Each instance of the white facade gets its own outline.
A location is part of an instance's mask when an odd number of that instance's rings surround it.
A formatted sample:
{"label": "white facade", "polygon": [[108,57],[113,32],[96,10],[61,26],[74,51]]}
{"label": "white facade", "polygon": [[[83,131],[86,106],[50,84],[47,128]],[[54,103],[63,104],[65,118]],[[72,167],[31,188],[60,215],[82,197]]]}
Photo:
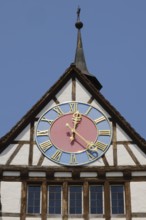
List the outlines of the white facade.
{"label": "white facade", "polygon": [[[31,216],[26,213],[26,209],[27,203],[24,210],[22,202],[27,202],[27,198],[23,198],[23,191],[25,187],[22,182],[26,184],[43,182],[47,180],[49,183],[49,178],[52,178],[54,182],[59,180],[60,182],[67,181],[71,182],[75,180],[75,183],[78,184],[77,177],[74,180],[74,167],[69,168],[59,165],[43,156],[36,144],[35,139],[36,126],[38,118],[48,109],[56,105],[56,102],[52,99],[45,105],[35,117],[33,130],[31,127],[32,120],[2,152],[0,158],[0,165],[2,168],[1,195],[2,213],[2,220],[15,220],[19,219],[24,220],[45,219],[39,215]],[[130,185],[129,191],[131,200],[131,207],[129,207],[130,217],[127,217],[126,211],[122,216],[113,216],[110,214],[110,220],[146,220],[146,214],[146,155],[143,151],[121,127],[118,123],[115,122],[113,138],[112,142],[108,150],[105,154],[105,156],[99,159],[94,162],[79,168],[80,169],[75,169],[75,173],[79,172],[78,178],[83,184],[87,182],[102,184],[107,181],[111,182],[113,181],[115,185],[120,183],[125,184],[129,183]],[[93,95],[83,85],[77,78],[75,90],[76,96],[76,101],[88,103]],[[72,79],[70,79],[55,96],[59,103],[67,102],[72,100]],[[91,105],[97,108],[105,114],[108,119],[112,118],[112,116],[98,101],[96,97],[91,101]],[[89,215],[89,219],[107,220],[104,212],[102,216]],[[68,216],[66,219],[80,220],[85,219],[82,214],[80,217]],[[46,219],[58,220],[63,219],[62,216],[50,217],[46,215]],[[130,176],[126,179],[126,172],[130,172]],[[52,176],[50,177],[47,172],[50,172],[53,171]],[[112,119],[110,121],[112,128],[113,126]],[[100,174],[102,170],[104,174]],[[126,208],[128,205],[125,205],[125,210]]]}

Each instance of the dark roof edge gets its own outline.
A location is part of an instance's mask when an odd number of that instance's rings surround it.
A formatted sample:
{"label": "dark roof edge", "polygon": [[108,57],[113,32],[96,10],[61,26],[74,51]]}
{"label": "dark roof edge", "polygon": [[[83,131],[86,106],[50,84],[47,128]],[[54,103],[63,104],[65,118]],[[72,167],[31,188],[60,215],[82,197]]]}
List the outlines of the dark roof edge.
{"label": "dark roof edge", "polygon": [[9,132],[0,139],[0,152],[2,152],[8,144],[17,137],[20,132],[30,123],[30,120],[38,114],[47,102],[49,102],[58,91],[63,87],[64,83],[68,81],[71,77],[71,73],[77,74],[76,75],[76,76],[84,85],[91,93],[96,99],[105,109],[116,121],[121,127],[122,129],[126,131],[131,139],[134,139],[137,145],[142,148],[142,149],[146,154],[146,140],[139,135],[134,129],[124,118],[104,97],[99,91],[95,84],[90,79],[90,78],[83,74],[82,73],[74,64],[71,64],[69,68],[67,68],[64,74],[57,81],[42,97],[22,118]]}

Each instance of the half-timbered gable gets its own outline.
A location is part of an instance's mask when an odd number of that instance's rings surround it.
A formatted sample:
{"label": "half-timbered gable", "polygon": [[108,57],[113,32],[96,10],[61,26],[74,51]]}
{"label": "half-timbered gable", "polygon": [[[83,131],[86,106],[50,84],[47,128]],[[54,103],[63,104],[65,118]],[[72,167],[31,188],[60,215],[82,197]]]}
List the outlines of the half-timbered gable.
{"label": "half-timbered gable", "polygon": [[144,196],[146,192],[146,142],[131,126],[122,116],[105,98],[100,91],[102,87],[100,83],[88,70],[86,64],[84,55],[80,30],[83,26],[79,19],[79,11],[76,26],[78,30],[77,45],[75,60],[60,78],[31,109],[0,141],[0,150],[1,154],[0,161],[1,193],[1,218],[4,220],[25,220],[68,219],[76,219],[123,220],[142,220],[146,219],[146,197]]}

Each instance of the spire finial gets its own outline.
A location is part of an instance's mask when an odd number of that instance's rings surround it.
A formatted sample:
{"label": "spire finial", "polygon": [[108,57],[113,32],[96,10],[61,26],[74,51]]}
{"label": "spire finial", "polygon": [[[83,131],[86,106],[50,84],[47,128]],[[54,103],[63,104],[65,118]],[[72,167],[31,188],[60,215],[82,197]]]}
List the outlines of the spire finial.
{"label": "spire finial", "polygon": [[80,15],[81,9],[78,5],[77,12],[77,21],[81,20],[80,19]]}
{"label": "spire finial", "polygon": [[81,9],[78,5],[77,14],[77,23],[76,21],[75,25],[77,29],[81,29],[83,26],[83,24],[80,20],[80,15]]}

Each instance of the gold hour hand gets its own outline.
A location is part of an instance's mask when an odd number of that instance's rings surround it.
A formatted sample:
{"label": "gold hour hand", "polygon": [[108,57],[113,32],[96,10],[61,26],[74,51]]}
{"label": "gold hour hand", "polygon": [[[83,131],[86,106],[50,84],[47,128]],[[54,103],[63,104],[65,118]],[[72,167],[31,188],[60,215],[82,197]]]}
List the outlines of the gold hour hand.
{"label": "gold hour hand", "polygon": [[74,132],[80,122],[82,118],[82,116],[79,111],[76,111],[73,115],[73,117],[72,117],[74,128],[73,126],[74,130],[72,132],[72,137],[71,135],[70,139],[72,142],[75,138],[75,132]]}

